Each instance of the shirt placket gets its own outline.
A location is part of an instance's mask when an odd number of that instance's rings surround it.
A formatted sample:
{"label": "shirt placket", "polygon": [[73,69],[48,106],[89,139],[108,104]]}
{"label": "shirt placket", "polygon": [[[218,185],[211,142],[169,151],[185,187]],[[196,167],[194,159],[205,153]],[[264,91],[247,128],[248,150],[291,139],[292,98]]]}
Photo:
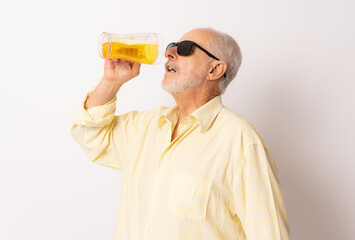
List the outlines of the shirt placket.
{"label": "shirt placket", "polygon": [[153,219],[152,219],[154,215],[152,214],[154,213],[158,203],[158,194],[160,186],[162,174],[162,170],[160,169],[159,169],[153,181],[152,196],[151,202],[148,219],[147,222],[146,229],[144,233],[144,238],[142,239],[152,239],[150,236],[152,232],[152,228],[151,224]]}
{"label": "shirt placket", "polygon": [[[158,202],[158,197],[161,180],[166,163],[164,160],[166,154],[170,147],[172,143],[170,143],[171,134],[171,130],[165,135],[169,136],[165,139],[164,146],[165,146],[161,155],[158,162],[157,171],[153,181],[152,193],[151,202],[148,219],[147,218],[147,223],[143,239],[145,240],[149,239],[153,239],[151,235],[152,233],[152,227],[153,215],[154,211],[157,206]],[[171,129],[171,126],[168,127]]]}
{"label": "shirt placket", "polygon": [[[152,225],[151,227],[154,210],[157,206],[158,202],[158,196],[162,178],[164,172],[166,168],[167,163],[166,162],[166,155],[169,150],[173,144],[174,145],[192,126],[194,124],[190,121],[184,121],[186,122],[181,122],[178,129],[178,134],[176,138],[173,142],[170,142],[171,137],[172,133],[173,130],[168,131],[166,141],[164,144],[166,146],[163,151],[160,158],[159,159],[158,163],[156,176],[155,176],[153,181],[152,196],[150,209],[146,227],[144,234],[144,240],[148,239],[152,239],[151,235],[152,233]],[[171,126],[168,127],[171,129]]]}

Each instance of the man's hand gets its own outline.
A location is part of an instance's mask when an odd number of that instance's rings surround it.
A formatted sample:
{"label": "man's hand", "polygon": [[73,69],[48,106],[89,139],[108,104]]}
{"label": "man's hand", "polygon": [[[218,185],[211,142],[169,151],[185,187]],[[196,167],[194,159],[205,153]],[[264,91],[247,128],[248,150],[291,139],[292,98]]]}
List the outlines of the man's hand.
{"label": "man's hand", "polygon": [[116,95],[121,86],[126,82],[130,80],[139,75],[140,67],[141,64],[120,59],[109,59],[105,60],[104,69],[104,75],[98,85],[88,98],[85,104],[85,110],[95,106],[99,106],[104,104],[112,100]]}
{"label": "man's hand", "polygon": [[140,63],[131,62],[126,60],[120,59],[107,59],[106,61],[105,59],[104,69],[104,73],[103,80],[108,81],[119,83],[121,85],[139,75],[140,67]]}

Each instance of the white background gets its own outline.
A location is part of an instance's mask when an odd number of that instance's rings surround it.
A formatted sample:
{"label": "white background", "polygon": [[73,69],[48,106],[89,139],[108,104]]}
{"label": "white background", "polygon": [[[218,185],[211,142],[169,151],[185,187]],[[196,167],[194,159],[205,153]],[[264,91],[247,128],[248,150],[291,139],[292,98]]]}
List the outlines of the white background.
{"label": "white background", "polygon": [[[303,0],[248,0],[226,1],[192,0],[168,1],[159,0],[141,1],[81,1],[1,0],[0,7],[1,36],[0,41],[0,101],[1,105],[0,130],[0,239],[5,240],[96,240],[113,239],[121,184],[121,172],[90,163],[80,146],[71,138],[70,129],[74,113],[85,93],[99,82],[103,72],[103,60],[99,58],[97,48],[99,35],[104,31],[117,33],[158,32],[162,34],[166,42],[176,41],[187,31],[196,27],[212,27],[230,34],[239,42],[244,59],[239,73],[222,98],[225,105],[252,123],[268,143],[277,164],[293,239],[349,239],[354,239],[355,194],[354,187],[355,86],[355,58],[354,5],[353,1]],[[117,115],[132,110],[145,110],[174,105],[173,98],[159,87],[164,73],[164,60],[159,66],[142,65],[140,76],[125,85],[119,93]]]}

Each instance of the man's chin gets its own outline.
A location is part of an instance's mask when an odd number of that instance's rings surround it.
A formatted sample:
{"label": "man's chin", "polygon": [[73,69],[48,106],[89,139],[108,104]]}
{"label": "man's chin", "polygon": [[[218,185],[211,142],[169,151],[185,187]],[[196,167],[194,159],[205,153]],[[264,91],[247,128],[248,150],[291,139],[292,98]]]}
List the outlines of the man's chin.
{"label": "man's chin", "polygon": [[167,92],[171,94],[177,94],[181,92],[182,91],[179,91],[176,89],[170,86],[169,86],[162,84],[162,89]]}
{"label": "man's chin", "polygon": [[169,77],[165,75],[163,80],[162,83],[162,88],[166,91],[171,94],[178,94],[193,88],[195,88],[199,86],[203,83],[203,79],[201,77],[199,80],[185,79],[179,78],[181,77],[175,78]]}
{"label": "man's chin", "polygon": [[180,86],[174,82],[166,82],[166,81],[165,77],[161,85],[162,87],[162,89],[171,94],[176,94],[180,93],[184,91],[184,88],[181,86]]}

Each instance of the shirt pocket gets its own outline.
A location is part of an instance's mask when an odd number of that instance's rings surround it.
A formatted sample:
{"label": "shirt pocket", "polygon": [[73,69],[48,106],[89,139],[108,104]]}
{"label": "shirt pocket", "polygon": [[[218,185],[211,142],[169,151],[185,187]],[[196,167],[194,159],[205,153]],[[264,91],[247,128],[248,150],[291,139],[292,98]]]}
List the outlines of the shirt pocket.
{"label": "shirt pocket", "polygon": [[211,179],[204,179],[180,173],[175,173],[173,177],[169,197],[169,211],[176,215],[179,219],[184,220],[202,220],[206,219],[207,207],[210,191],[211,191],[212,181]]}

